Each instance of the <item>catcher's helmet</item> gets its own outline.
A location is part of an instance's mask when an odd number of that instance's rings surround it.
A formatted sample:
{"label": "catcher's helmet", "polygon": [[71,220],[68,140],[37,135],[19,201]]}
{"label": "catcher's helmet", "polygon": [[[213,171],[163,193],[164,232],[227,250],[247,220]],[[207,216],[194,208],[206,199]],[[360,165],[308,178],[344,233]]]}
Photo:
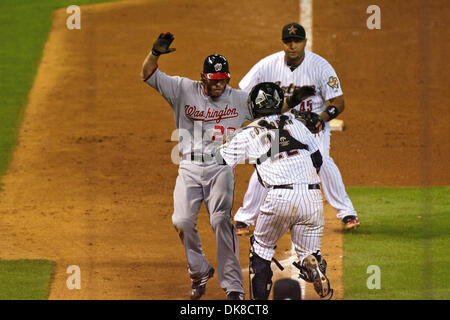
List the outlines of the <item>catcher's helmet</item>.
{"label": "catcher's helmet", "polygon": [[206,79],[230,79],[229,67],[228,62],[225,57],[219,54],[208,55],[204,61],[203,74]]}
{"label": "catcher's helmet", "polygon": [[253,87],[249,94],[247,103],[251,113],[253,114],[254,118],[256,118],[273,114],[280,114],[283,105],[284,95],[283,90],[279,86],[274,83],[270,82],[263,82],[258,84]]}

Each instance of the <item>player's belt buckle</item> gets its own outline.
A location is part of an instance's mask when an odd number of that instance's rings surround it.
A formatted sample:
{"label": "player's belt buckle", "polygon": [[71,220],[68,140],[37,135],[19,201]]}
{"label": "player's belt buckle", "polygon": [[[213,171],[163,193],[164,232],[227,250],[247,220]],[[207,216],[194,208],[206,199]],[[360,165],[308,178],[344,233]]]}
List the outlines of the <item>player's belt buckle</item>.
{"label": "player's belt buckle", "polygon": [[308,187],[308,189],[312,190],[315,189],[319,189],[320,191],[320,184],[309,184]]}
{"label": "player's belt buckle", "polygon": [[287,184],[285,185],[277,185],[273,186],[273,189],[293,189],[293,185],[291,184]]}

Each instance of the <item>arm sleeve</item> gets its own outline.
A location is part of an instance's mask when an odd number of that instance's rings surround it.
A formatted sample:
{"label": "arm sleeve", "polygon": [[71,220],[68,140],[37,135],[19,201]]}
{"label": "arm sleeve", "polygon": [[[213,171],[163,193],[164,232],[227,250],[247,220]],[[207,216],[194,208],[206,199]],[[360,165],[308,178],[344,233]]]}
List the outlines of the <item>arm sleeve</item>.
{"label": "arm sleeve", "polygon": [[175,98],[179,95],[183,78],[178,76],[168,76],[163,72],[157,69],[145,82],[149,85],[155,89],[172,105],[174,104]]}
{"label": "arm sleeve", "polygon": [[317,142],[316,139],[310,131],[305,127],[304,128],[304,133],[307,138],[307,143],[309,147],[310,155],[314,167],[315,167],[317,171],[318,173],[323,162],[323,159]]}
{"label": "arm sleeve", "polygon": [[299,136],[293,136],[297,139],[308,146],[308,149],[309,153],[313,153],[318,150],[319,150],[319,146],[317,140],[314,136],[309,130],[303,122],[302,120],[295,118],[293,118],[293,115],[289,115],[291,119],[294,123],[296,128],[300,131],[296,131]]}
{"label": "arm sleeve", "polygon": [[248,157],[248,140],[246,132],[240,131],[234,135],[231,139],[224,144],[219,147],[216,156],[216,163],[223,165],[225,164],[234,167],[238,164],[244,162]]}
{"label": "arm sleeve", "polygon": [[310,153],[313,153],[320,149],[316,139],[312,133],[304,125],[304,130],[305,134],[307,137],[307,145],[308,143]]}
{"label": "arm sleeve", "polygon": [[320,76],[318,80],[320,84],[320,92],[322,97],[325,102],[333,98],[344,94],[343,93],[339,79],[334,69],[328,62],[324,62]]}

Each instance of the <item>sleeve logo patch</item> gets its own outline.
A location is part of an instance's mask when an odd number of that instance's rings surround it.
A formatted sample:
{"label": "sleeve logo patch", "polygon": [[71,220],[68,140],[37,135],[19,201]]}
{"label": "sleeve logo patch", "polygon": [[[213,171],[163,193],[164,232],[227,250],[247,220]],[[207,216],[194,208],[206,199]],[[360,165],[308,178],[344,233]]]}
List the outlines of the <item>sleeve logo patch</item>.
{"label": "sleeve logo patch", "polygon": [[327,84],[332,88],[338,89],[339,87],[339,83],[337,78],[333,76],[331,76],[330,75],[329,80]]}

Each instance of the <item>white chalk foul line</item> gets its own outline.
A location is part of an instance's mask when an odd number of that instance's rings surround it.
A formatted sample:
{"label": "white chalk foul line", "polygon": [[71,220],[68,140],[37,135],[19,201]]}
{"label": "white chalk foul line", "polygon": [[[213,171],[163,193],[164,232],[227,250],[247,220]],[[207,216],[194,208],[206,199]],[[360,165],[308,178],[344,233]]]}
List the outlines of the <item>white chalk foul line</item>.
{"label": "white chalk foul line", "polygon": [[313,45],[313,4],[312,0],[299,0],[299,11],[300,13],[299,18],[299,22],[305,29],[307,37],[307,41],[306,48],[307,50],[312,51]]}

